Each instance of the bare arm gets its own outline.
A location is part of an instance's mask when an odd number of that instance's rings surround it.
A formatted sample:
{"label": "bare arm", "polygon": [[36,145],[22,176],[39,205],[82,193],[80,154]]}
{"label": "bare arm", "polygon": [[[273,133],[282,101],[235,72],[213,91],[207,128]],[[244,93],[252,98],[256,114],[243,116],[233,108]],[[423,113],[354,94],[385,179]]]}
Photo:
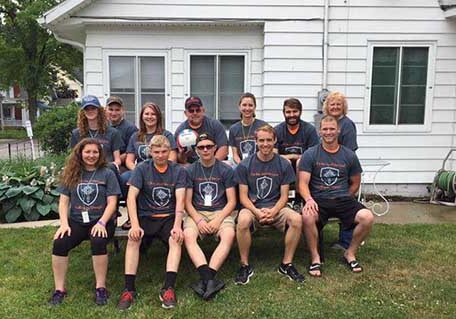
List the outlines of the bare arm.
{"label": "bare arm", "polygon": [[105,238],[108,237],[107,231],[106,229],[106,225],[109,221],[113,215],[116,209],[117,203],[117,195],[107,196],[107,205],[102,216],[96,224],[92,227],[91,231],[91,235],[95,237],[101,237]]}
{"label": "bare arm", "polygon": [[140,190],[137,187],[130,185],[128,192],[127,201],[127,206],[128,214],[130,219],[131,227],[129,231],[128,238],[137,241],[141,239],[144,233],[144,232],[140,227],[139,221],[137,213],[137,204],[136,200]]}
{"label": "bare arm", "polygon": [[126,167],[130,170],[134,170],[136,166],[135,164],[136,158],[135,154],[133,153],[127,153],[126,159],[125,162]]}
{"label": "bare arm", "polygon": [[217,151],[216,152],[215,156],[217,160],[223,161],[227,158],[228,152],[228,146],[224,145],[224,146],[219,147]]}
{"label": "bare arm", "polygon": [[243,184],[239,184],[239,191],[240,201],[243,206],[248,209],[257,216],[259,220],[262,216],[262,214],[260,210],[256,208],[248,196],[248,186]]}
{"label": "bare arm", "polygon": [[177,162],[177,154],[176,150],[171,150],[169,155],[168,159],[173,162]]}
{"label": "bare arm", "polygon": [[355,196],[359,189],[361,181],[361,174],[357,174],[350,177],[350,182],[349,191],[352,196]]}
{"label": "bare arm", "polygon": [[239,151],[238,151],[237,147],[231,146],[232,153],[233,157],[233,161],[237,164],[239,164],[241,161],[241,159],[239,155]]}
{"label": "bare arm", "polygon": [[285,184],[280,186],[280,198],[272,208],[272,211],[274,217],[286,204],[288,200],[288,198],[289,184]]}
{"label": "bare arm", "polygon": [[318,214],[318,206],[317,204],[312,197],[310,192],[309,185],[311,178],[311,173],[304,171],[299,171],[299,183],[298,185],[299,191],[302,197],[305,201],[305,205],[303,208],[302,213],[307,215],[311,215]]}
{"label": "bare arm", "polygon": [[59,213],[60,225],[53,238],[55,239],[62,238],[63,238],[66,233],[67,233],[69,237],[71,234],[71,230],[68,223],[69,210],[70,198],[69,196],[62,194],[61,193],[59,200]]}
{"label": "bare arm", "polygon": [[113,155],[114,161],[113,161],[117,166],[118,168],[121,165],[122,161],[121,162],[120,151],[118,150],[114,151],[113,150]]}

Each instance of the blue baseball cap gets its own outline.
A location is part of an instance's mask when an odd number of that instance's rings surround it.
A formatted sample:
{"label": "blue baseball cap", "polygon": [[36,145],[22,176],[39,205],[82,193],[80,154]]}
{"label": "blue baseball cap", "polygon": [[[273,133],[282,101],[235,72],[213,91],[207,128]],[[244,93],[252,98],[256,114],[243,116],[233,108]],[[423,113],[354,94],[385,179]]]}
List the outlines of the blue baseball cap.
{"label": "blue baseball cap", "polygon": [[81,108],[84,109],[88,106],[93,106],[98,108],[102,107],[101,106],[99,99],[95,96],[91,95],[86,95],[88,96],[84,96],[81,100]]}

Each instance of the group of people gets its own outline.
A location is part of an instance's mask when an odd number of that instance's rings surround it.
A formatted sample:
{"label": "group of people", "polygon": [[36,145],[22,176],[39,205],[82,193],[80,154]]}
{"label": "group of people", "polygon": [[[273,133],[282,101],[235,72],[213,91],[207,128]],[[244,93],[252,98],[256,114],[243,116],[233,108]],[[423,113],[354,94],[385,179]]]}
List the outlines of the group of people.
{"label": "group of people", "polygon": [[[318,134],[315,127],[301,119],[302,105],[298,99],[292,98],[284,100],[283,109],[284,121],[274,128],[256,117],[256,99],[252,93],[244,93],[239,100],[240,121],[231,126],[227,137],[224,126],[217,120],[206,116],[202,100],[197,97],[189,97],[185,102],[186,120],[177,128],[174,135],[163,128],[161,110],[156,104],[149,102],[142,107],[139,120],[139,130],[124,118],[125,107],[121,98],[113,96],[108,99],[104,109],[96,97],[88,95],[82,99],[77,128],[72,132],[71,143],[72,151],[67,160],[60,182],[60,226],[54,236],[52,258],[55,287],[50,303],[54,305],[62,303],[66,295],[65,280],[68,267],[68,252],[85,240],[90,240],[96,284],[95,301],[99,306],[107,303],[106,275],[108,268],[107,243],[114,233],[118,199],[122,197],[126,199],[130,225],[125,254],[125,286],[118,303],[118,309],[128,309],[136,299],[136,276],[139,264],[141,243],[160,239],[168,248],[165,279],[159,295],[163,308],[172,308],[176,306],[175,286],[183,244],[199,275],[199,279],[190,286],[204,300],[211,300],[226,285],[217,275],[236,239],[240,257],[240,267],[235,277],[235,284],[242,285],[248,284],[255,271],[249,259],[253,231],[265,227],[272,227],[284,233],[284,253],[277,271],[295,282],[304,282],[304,277],[293,264],[293,258],[303,232],[310,252],[309,276],[322,277],[322,266],[318,246],[319,232],[331,217],[339,217],[341,228],[338,246],[344,250],[343,259],[350,271],[358,273],[364,270],[356,258],[357,250],[370,231],[373,223],[373,214],[354,198],[360,186],[362,169],[355,152],[357,148],[355,124],[347,117],[347,100],[340,92],[333,92],[326,99]],[[219,242],[209,259],[197,242],[208,236],[215,236]],[[196,144],[186,148],[178,142],[181,131],[190,129],[196,132]],[[304,201],[300,212],[287,205],[290,187],[294,188]],[[227,160],[230,147],[233,159]]]}

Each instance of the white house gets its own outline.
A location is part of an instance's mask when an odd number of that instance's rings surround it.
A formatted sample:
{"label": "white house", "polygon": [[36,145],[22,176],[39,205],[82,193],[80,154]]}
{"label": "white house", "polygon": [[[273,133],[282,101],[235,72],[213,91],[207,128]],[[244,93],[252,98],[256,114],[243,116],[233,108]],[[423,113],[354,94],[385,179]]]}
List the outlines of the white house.
{"label": "white house", "polygon": [[[284,99],[291,96],[299,98],[305,107],[304,119],[312,121],[320,106],[318,96],[322,89],[343,91],[349,98],[349,116],[357,124],[359,149],[357,153],[362,160],[381,159],[391,162],[377,177],[377,181],[388,194],[424,195],[449,148],[456,148],[456,1],[419,0],[144,0],[68,0],[44,14],[40,22],[55,33],[57,39],[75,46],[84,52],[84,91],[104,99],[111,94],[121,95],[127,102],[130,119],[136,118],[142,103],[151,100],[158,102],[165,114],[167,128],[173,131],[183,119],[184,100],[192,94],[202,98],[210,114],[228,125],[238,119],[237,98],[241,92],[250,91],[258,97],[258,116],[274,125],[282,120],[281,106]],[[450,164],[456,168],[454,159]]]}

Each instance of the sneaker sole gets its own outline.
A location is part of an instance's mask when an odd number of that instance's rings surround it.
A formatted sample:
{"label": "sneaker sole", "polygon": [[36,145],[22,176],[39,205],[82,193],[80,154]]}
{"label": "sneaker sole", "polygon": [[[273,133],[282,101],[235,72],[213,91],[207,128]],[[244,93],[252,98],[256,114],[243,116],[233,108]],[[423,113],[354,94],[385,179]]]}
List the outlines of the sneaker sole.
{"label": "sneaker sole", "polygon": [[235,281],[235,284],[238,285],[245,285],[249,283],[250,278],[254,275],[254,271],[252,269],[252,271],[248,276],[246,282]]}
{"label": "sneaker sole", "polygon": [[285,272],[283,272],[280,268],[276,271],[280,274],[281,274],[285,276],[291,281],[298,283],[303,283],[304,281],[305,280],[299,281],[295,280]]}
{"label": "sneaker sole", "polygon": [[162,308],[167,309],[171,309],[175,307],[177,305],[166,305],[163,303],[163,299],[159,293],[159,298],[162,303]]}

